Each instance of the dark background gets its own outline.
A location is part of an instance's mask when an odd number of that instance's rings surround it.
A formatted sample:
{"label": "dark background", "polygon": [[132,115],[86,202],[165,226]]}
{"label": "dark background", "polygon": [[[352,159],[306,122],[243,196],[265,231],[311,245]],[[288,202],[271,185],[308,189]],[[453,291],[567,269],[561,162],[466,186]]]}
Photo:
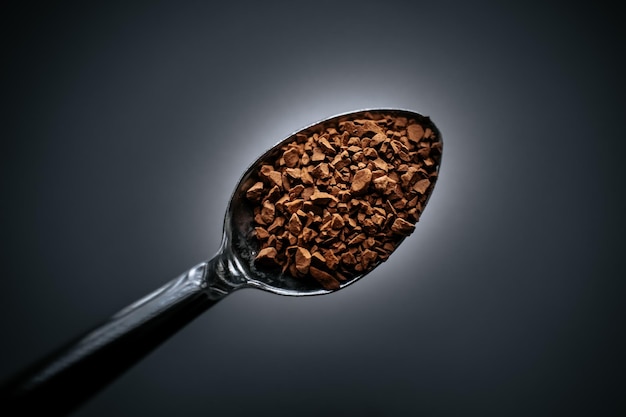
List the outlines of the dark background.
{"label": "dark background", "polygon": [[624,408],[623,318],[624,240],[624,64],[623,12],[597,2],[517,4],[449,2],[224,2],[193,2],[63,3],[2,5],[1,133],[0,378],[6,377],[218,251],[226,204],[242,172],[266,149],[303,126],[342,112],[375,107],[407,108],[430,116],[444,134],[444,156],[439,182],[415,232],[386,263],[348,290],[322,297],[291,298],[245,289],[225,298],[80,409],[75,416],[397,416],[412,415],[439,416],[618,415]]}

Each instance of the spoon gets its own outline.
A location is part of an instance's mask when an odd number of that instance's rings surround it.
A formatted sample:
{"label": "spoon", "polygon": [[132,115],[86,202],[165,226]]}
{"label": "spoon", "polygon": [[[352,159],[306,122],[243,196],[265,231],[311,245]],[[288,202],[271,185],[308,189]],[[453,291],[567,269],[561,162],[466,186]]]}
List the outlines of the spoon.
{"label": "spoon", "polygon": [[[254,260],[259,248],[252,234],[254,217],[245,193],[256,181],[255,174],[263,162],[277,158],[283,145],[295,139],[297,134],[312,134],[327,124],[382,114],[416,119],[432,130],[441,142],[440,132],[428,118],[409,110],[393,109],[366,109],[332,117],[310,125],[291,135],[267,151],[248,168],[241,178],[232,196],[226,212],[220,249],[210,261],[200,263],[170,282],[115,314],[109,320],[89,331],[17,375],[2,386],[0,411],[2,415],[26,415],[39,412],[47,416],[64,415],[72,411],[193,319],[230,293],[243,288],[255,288],[284,296],[304,296],[328,294],[338,289],[326,289],[314,280],[298,279],[286,273],[257,267]],[[347,287],[360,279],[378,265],[340,282],[339,289]]]}

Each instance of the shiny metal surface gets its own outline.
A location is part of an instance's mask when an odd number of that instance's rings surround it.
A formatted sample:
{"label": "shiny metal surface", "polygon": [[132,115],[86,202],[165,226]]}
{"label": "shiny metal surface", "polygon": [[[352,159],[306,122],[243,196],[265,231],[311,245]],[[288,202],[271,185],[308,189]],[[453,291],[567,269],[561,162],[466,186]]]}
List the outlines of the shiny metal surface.
{"label": "shiny metal surface", "polygon": [[[255,182],[253,175],[262,163],[275,156],[283,145],[293,140],[298,133],[310,134],[323,127],[326,123],[361,117],[367,113],[424,118],[415,112],[398,109],[366,109],[335,116],[310,125],[292,134],[272,147],[248,167],[235,188],[225,215],[222,242],[217,254],[209,261],[198,264],[177,278],[120,311],[109,320],[8,382],[0,392],[8,416],[45,411],[46,415],[63,415],[73,410],[85,401],[198,315],[232,292],[242,288],[254,288],[284,296],[306,296],[327,294],[333,292],[322,288],[315,280],[301,280],[282,273],[271,273],[258,269],[253,262],[258,248],[252,233],[253,210],[245,198],[246,190]],[[344,282],[339,289],[343,289],[364,277],[365,273]],[[439,130],[426,118],[430,128],[441,138]]]}

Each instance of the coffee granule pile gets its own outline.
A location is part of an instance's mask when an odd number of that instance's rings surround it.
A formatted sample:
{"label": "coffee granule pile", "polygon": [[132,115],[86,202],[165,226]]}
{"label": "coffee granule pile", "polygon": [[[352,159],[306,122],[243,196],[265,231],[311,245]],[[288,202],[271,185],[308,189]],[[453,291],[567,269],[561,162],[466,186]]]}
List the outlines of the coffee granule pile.
{"label": "coffee granule pile", "polygon": [[340,283],[368,272],[389,257],[404,237],[412,233],[437,178],[442,149],[442,143],[428,117],[411,118],[365,113],[363,118],[348,120],[325,124],[321,130],[310,134],[297,133],[291,142],[283,146],[275,158],[266,161],[256,173],[256,183],[247,190],[246,197],[254,206],[254,232],[260,247],[254,263],[260,268],[281,270],[296,278],[313,277],[326,290],[340,289]]}

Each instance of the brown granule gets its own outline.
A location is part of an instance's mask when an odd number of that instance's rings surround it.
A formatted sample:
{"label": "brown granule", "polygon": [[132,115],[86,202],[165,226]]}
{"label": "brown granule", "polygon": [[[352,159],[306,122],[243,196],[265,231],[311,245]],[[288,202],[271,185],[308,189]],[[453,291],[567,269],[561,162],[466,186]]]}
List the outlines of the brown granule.
{"label": "brown granule", "polygon": [[387,259],[404,237],[412,233],[437,179],[442,145],[428,117],[410,118],[365,113],[365,117],[326,124],[321,131],[309,135],[299,134],[281,148],[277,157],[264,163],[256,174],[255,183],[246,191],[246,196],[253,206],[255,235],[260,248],[254,260],[259,268],[277,268],[296,278],[313,277],[324,289],[335,290],[345,281],[368,272],[377,265]]}

